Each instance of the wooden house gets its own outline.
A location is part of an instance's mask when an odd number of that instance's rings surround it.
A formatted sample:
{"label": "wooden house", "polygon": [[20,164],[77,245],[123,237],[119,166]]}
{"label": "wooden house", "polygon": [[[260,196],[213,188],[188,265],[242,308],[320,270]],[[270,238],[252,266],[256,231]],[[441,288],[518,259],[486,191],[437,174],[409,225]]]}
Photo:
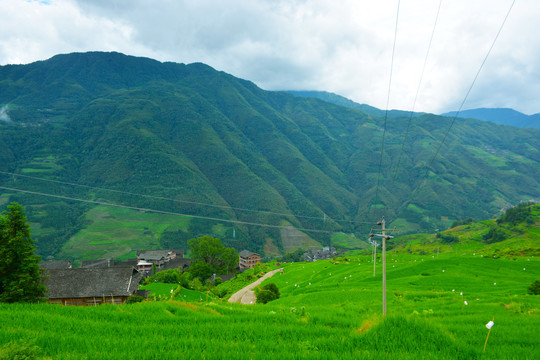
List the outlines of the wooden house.
{"label": "wooden house", "polygon": [[139,286],[139,282],[143,275],[132,267],[111,267],[105,268],[53,269],[45,270],[45,284],[48,290],[46,295],[49,303],[55,303],[65,305],[81,305],[83,306],[105,304],[105,303],[120,304],[125,302],[127,298],[135,294]]}
{"label": "wooden house", "polygon": [[261,257],[259,254],[246,250],[244,250],[239,253],[239,264],[240,270],[246,269],[253,268],[256,264],[261,262]]}

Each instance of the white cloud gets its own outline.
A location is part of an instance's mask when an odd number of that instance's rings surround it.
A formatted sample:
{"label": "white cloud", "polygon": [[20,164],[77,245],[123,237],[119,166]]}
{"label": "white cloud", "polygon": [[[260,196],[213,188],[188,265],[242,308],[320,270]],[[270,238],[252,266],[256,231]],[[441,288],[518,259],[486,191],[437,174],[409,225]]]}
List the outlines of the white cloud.
{"label": "white cloud", "polygon": [[0,121],[7,122],[11,122],[11,118],[9,116],[7,110],[7,106],[2,106],[0,109]]}
{"label": "white cloud", "polygon": [[[36,1],[0,0],[0,7],[5,19],[0,25],[0,63],[25,63],[50,57],[58,53],[93,50],[116,51],[170,61],[189,63],[199,61],[254,82],[263,88],[271,90],[291,89],[326,90],[346,96],[358,102],[384,108],[386,104],[397,4],[397,0],[365,1],[346,0],[338,2],[327,0],[183,0],[92,0],[50,0],[45,4]],[[443,112],[458,109],[513,0],[447,0],[442,2],[439,19],[416,107],[417,111]],[[464,107],[511,107],[526,113],[540,112],[539,87],[540,41],[536,35],[539,31],[540,4],[534,0],[519,0],[515,6]],[[389,108],[411,110],[439,2],[431,0],[401,1]]]}

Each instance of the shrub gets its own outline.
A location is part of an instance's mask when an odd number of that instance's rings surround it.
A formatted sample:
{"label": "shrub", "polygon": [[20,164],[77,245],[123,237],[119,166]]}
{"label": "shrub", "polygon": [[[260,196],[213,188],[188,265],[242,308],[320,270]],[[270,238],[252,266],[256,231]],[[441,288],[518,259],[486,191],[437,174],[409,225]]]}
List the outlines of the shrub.
{"label": "shrub", "polygon": [[462,225],[468,225],[473,223],[474,221],[474,219],[473,218],[469,218],[465,220],[454,221],[451,226],[451,228],[453,228]]}
{"label": "shrub", "polygon": [[0,360],[13,360],[40,359],[48,359],[40,355],[40,348],[32,343],[27,344],[21,343],[10,342],[2,347],[0,350]]}
{"label": "shrub", "polygon": [[200,278],[195,278],[190,284],[190,288],[197,291],[203,291],[204,289],[203,285],[199,279]]}
{"label": "shrub", "polygon": [[528,294],[533,295],[540,295],[540,280],[536,280],[529,286],[527,290]]}
{"label": "shrub", "polygon": [[278,288],[274,283],[270,283],[262,287],[262,289],[258,292],[257,297],[257,303],[261,303],[265,304],[270,301],[277,299],[280,297],[280,293]]}
{"label": "shrub", "polygon": [[182,270],[178,269],[169,269],[164,271],[156,272],[151,276],[143,280],[143,285],[146,285],[150,283],[156,282],[173,284],[177,284],[181,283]]}
{"label": "shrub", "polygon": [[499,228],[491,228],[483,237],[484,241],[489,244],[504,241],[507,237],[507,235],[505,231]]}
{"label": "shrub", "polygon": [[275,296],[276,299],[280,297],[280,293],[278,288],[274,283],[270,283],[262,287],[263,290],[267,290],[275,294],[276,298]]}
{"label": "shrub", "polygon": [[218,296],[221,299],[225,297],[227,295],[228,291],[227,289],[217,288],[218,287],[214,287],[210,290],[214,295]]}
{"label": "shrub", "polygon": [[436,237],[440,239],[442,243],[450,244],[455,243],[457,243],[459,240],[456,236],[448,234],[443,234],[440,232],[438,233],[437,233]]}
{"label": "shrub", "polygon": [[185,288],[190,288],[190,283],[192,279],[192,277],[190,273],[186,271],[181,276],[180,281],[180,285]]}
{"label": "shrub", "polygon": [[256,302],[259,303],[265,304],[271,301],[276,299],[276,297],[274,293],[268,290],[261,290],[257,295],[257,297]]}

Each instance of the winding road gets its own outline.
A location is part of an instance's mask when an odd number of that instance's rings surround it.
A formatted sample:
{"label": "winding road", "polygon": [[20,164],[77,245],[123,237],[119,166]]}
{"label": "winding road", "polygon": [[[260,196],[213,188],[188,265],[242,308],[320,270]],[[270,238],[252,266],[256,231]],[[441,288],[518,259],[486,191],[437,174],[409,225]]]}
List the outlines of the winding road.
{"label": "winding road", "polygon": [[235,293],[229,298],[228,302],[233,303],[250,304],[254,304],[256,301],[256,297],[253,289],[261,283],[268,278],[272,277],[275,273],[283,271],[283,267],[269,272],[265,274],[265,275],[254,282]]}

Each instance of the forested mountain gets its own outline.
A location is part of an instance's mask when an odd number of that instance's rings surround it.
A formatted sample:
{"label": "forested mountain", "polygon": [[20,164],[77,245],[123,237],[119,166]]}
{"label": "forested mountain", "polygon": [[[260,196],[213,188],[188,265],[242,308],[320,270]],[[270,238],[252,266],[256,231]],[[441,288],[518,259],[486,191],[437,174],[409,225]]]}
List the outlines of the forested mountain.
{"label": "forested mountain", "polygon": [[[188,238],[205,234],[218,236],[229,246],[271,254],[339,241],[336,233],[353,233],[361,240],[348,239],[349,246],[359,246],[373,224],[384,214],[390,226],[407,231],[430,231],[448,226],[455,219],[491,217],[507,204],[540,197],[540,131],[508,127],[475,120],[456,120],[437,156],[433,158],[453,119],[427,114],[414,117],[406,135],[408,117],[389,117],[384,132],[384,117],[310,98],[300,98],[287,93],[264,91],[252,83],[199,64],[166,63],[114,53],[93,52],[58,55],[48,60],[25,65],[0,66],[0,105],[4,115],[0,124],[0,205],[16,200],[26,207],[40,254],[59,257],[90,258],[110,256],[127,257],[140,248],[184,246]],[[147,209],[195,215],[187,218],[169,214],[154,214]],[[140,209],[110,208],[99,202],[113,203]]]}
{"label": "forested mountain", "polygon": [[[512,109],[506,108],[481,108],[477,109],[463,110],[457,115],[461,118],[469,118],[482,120],[507,125],[524,128],[524,127],[540,129],[540,114],[528,115],[522,113]],[[441,116],[456,116],[456,111],[443,114]]]}

